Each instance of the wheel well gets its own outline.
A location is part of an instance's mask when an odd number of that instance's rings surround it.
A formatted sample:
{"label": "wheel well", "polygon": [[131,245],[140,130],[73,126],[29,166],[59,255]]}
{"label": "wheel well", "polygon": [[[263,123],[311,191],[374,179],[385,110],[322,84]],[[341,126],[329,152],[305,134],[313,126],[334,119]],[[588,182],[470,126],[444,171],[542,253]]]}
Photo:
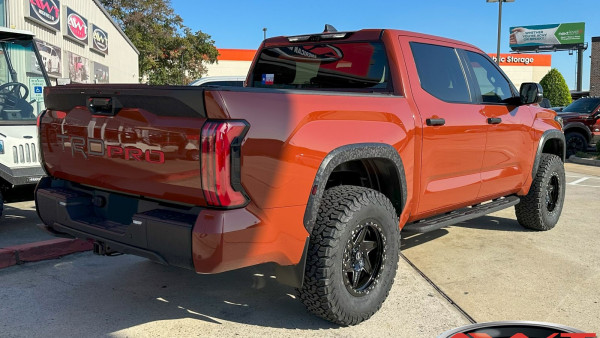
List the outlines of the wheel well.
{"label": "wheel well", "polygon": [[382,158],[370,158],[366,159],[360,159],[344,162],[338,165],[329,176],[326,185],[326,189],[334,186],[343,185],[352,185],[366,187],[380,192],[386,196],[392,203],[398,215],[401,215],[402,203],[402,195],[401,184],[395,164],[390,160]]}
{"label": "wheel well", "polygon": [[564,150],[564,145],[562,141],[559,139],[553,138],[548,140],[547,140],[542,150],[542,153],[546,153],[553,154],[559,156],[564,162],[563,158]]}
{"label": "wheel well", "polygon": [[577,133],[581,134],[588,143],[590,142],[589,132],[580,127],[571,127],[571,128],[564,130],[565,137],[568,133]]}

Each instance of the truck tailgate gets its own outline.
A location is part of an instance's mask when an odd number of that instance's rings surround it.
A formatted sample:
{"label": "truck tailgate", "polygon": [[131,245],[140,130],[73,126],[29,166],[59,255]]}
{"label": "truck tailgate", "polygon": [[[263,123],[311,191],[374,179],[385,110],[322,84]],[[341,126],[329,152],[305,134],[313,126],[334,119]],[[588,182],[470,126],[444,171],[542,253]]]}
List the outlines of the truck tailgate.
{"label": "truck tailgate", "polygon": [[202,126],[206,120],[203,90],[197,87],[151,87],[143,85],[71,85],[55,87],[47,87],[45,91],[45,102],[48,110],[40,120],[40,132],[41,154],[47,171],[52,176],[94,187],[156,199],[192,205],[207,205],[201,187],[201,170],[199,156],[199,140]]}

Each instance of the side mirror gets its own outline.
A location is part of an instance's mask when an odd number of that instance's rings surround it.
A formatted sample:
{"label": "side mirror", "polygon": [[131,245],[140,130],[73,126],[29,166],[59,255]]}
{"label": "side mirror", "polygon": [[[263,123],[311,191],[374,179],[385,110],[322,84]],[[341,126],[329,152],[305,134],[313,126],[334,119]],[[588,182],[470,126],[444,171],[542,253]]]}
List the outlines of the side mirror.
{"label": "side mirror", "polygon": [[543,89],[540,84],[531,82],[521,83],[520,92],[520,98],[522,104],[533,104],[538,103],[538,104],[542,101],[543,97]]}

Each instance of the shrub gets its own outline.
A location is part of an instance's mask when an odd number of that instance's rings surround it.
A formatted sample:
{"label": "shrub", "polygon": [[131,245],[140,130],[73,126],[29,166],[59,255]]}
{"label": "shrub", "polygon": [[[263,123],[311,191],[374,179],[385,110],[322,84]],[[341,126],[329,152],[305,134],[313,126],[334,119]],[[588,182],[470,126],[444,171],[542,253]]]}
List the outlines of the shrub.
{"label": "shrub", "polygon": [[560,106],[565,106],[571,103],[572,101],[569,89],[564,78],[560,72],[557,69],[553,68],[541,79],[540,83],[543,88],[544,97],[549,99],[553,107]]}

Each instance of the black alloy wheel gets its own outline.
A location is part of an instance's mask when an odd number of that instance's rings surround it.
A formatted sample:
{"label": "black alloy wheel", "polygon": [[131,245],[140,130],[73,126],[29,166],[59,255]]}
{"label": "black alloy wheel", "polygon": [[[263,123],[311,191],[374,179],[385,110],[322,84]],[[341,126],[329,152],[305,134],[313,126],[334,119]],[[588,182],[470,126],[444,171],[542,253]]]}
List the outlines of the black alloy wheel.
{"label": "black alloy wheel", "polygon": [[548,212],[553,212],[556,207],[559,197],[560,188],[559,183],[559,179],[557,173],[553,173],[548,183],[546,188],[547,192],[546,197],[546,205]]}
{"label": "black alloy wheel", "polygon": [[362,296],[369,293],[376,283],[380,275],[381,266],[385,263],[385,239],[381,232],[381,227],[372,221],[369,221],[362,225],[359,225],[353,232],[346,245],[343,264],[344,276],[344,283],[348,291],[355,296]]}
{"label": "black alloy wheel", "polygon": [[577,132],[571,132],[566,134],[566,152],[567,158],[575,154],[580,151],[585,151],[587,148],[587,141],[583,135]]}

